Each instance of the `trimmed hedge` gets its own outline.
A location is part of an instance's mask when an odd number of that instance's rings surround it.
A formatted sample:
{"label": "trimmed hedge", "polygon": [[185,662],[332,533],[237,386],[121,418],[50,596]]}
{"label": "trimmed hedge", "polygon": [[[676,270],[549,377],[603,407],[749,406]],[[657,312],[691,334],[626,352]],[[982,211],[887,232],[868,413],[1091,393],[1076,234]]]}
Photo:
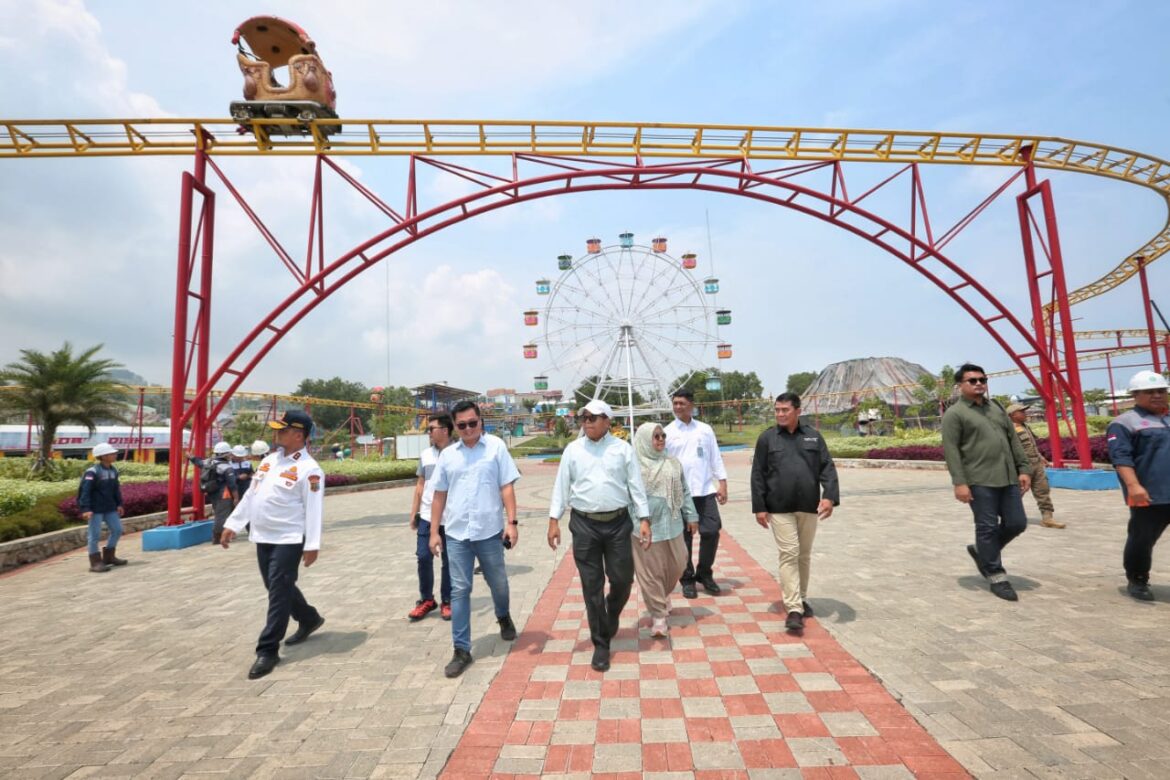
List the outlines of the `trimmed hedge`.
{"label": "trimmed hedge", "polygon": [[[867,451],[865,457],[869,459],[884,459],[938,461],[944,461],[943,449],[941,445],[914,445],[910,446],[874,448]],[[1105,435],[1089,436],[1091,458],[1094,463],[1111,463]],[[1075,460],[1077,456],[1075,439],[1061,438],[1063,456],[1065,460]],[[1046,459],[1051,460],[1051,446],[1048,439],[1038,439],[1038,447],[1041,453]]]}
{"label": "trimmed hedge", "polygon": [[0,542],[10,541],[53,531],[78,523],[80,521],[64,517],[57,506],[61,495],[55,496],[43,496],[27,509],[7,517],[0,518]]}

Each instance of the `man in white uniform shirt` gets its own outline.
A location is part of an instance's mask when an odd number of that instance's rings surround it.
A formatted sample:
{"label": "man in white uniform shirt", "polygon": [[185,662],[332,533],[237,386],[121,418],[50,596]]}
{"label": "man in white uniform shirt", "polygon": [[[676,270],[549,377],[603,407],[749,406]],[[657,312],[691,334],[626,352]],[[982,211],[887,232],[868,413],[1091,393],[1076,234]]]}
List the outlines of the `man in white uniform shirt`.
{"label": "man in white uniform shirt", "polygon": [[[639,539],[644,548],[651,544],[649,508],[639,463],[631,446],[610,433],[611,408],[604,401],[594,400],[585,406],[580,415],[585,435],[570,443],[564,450],[554,485],[549,513],[548,543],[554,551],[560,543],[559,518],[569,508],[573,555],[580,577],[594,651],[591,664],[596,671],[606,671],[610,665],[610,641],[618,632],[621,612],[630,595],[634,574],[632,543],[632,523],[628,509],[632,504],[640,520]],[[609,595],[604,592],[607,573],[609,577]]]}
{"label": "man in white uniform shirt", "polygon": [[[441,552],[441,572],[440,589],[441,607],[434,599],[434,556],[430,549],[431,511],[434,493],[434,474],[440,452],[452,443],[454,424],[451,415],[444,413],[429,416],[427,430],[431,446],[420,453],[416,484],[412,502],[410,527],[416,534],[416,551],[420,598],[407,616],[412,623],[421,620],[432,611],[440,607],[442,620],[451,620],[451,585],[448,556],[445,546]],[[441,541],[444,534],[441,525],[438,530]]]}
{"label": "man in white uniform shirt", "polygon": [[518,544],[518,526],[514,485],[520,474],[504,443],[497,437],[483,433],[479,407],[471,401],[461,401],[454,406],[452,413],[460,441],[442,451],[435,472],[435,489],[431,511],[430,546],[434,554],[439,555],[445,546],[438,529],[443,528],[451,574],[452,634],[454,653],[444,672],[447,678],[458,677],[471,663],[470,599],[474,564],[477,558],[491,593],[501,638],[508,642],[516,638],[516,628],[510,616],[510,595],[503,550]]}
{"label": "man in white uniform shirt", "polygon": [[683,531],[687,552],[687,566],[680,579],[684,596],[689,599],[697,598],[696,582],[701,583],[707,592],[714,595],[721,591],[713,576],[713,566],[717,552],[721,525],[721,519],[718,506],[727,503],[727,475],[713,429],[705,423],[694,419],[694,397],[691,389],[683,387],[675,391],[672,398],[672,406],[676,419],[665,427],[667,453],[680,461],[699,519],[699,531],[700,541],[697,567],[692,564],[693,534],[688,527]]}
{"label": "man in white uniform shirt", "polygon": [[279,661],[279,646],[286,633],[290,616],[298,622],[298,630],[284,642],[289,646],[302,642],[323,625],[325,619],[306,600],[296,584],[300,561],[310,567],[317,559],[321,540],[324,481],[323,471],[305,447],[314,423],[304,411],[289,410],[280,421],[268,422],[275,430],[276,449],[262,461],[253,479],[253,483],[226,521],[220,542],[224,549],[250,523],[249,538],[256,547],[261,575],[268,593],[267,621],[256,646],[257,657],[248,674],[249,679],[257,679],[270,673]]}

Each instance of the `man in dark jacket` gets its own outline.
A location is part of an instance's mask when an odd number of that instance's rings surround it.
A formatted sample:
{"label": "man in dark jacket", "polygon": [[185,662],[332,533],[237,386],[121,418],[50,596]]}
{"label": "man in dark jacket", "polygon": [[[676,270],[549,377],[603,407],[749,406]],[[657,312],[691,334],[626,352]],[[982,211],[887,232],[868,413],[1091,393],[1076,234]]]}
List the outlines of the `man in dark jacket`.
{"label": "man in dark jacket", "polygon": [[[80,481],[78,503],[82,519],[88,523],[88,548],[90,572],[99,573],[108,571],[111,566],[125,565],[127,561],[116,556],[116,548],[122,534],[121,517],[125,514],[117,469],[113,466],[118,450],[107,443],[100,443],[94,447],[93,454],[97,462],[85,471]],[[104,521],[109,529],[109,536],[105,548],[99,553],[101,526]]]}
{"label": "man in dark jacket", "polygon": [[802,631],[805,617],[812,617],[812,610],[806,600],[812,548],[818,521],[829,518],[839,501],[839,487],[836,469],[823,437],[813,427],[799,423],[801,398],[796,394],[787,392],[777,396],[774,407],[776,426],[763,431],[757,442],[751,470],[752,509],[759,525],[772,530],[779,554],[779,575],[787,617],[785,626],[792,631]]}

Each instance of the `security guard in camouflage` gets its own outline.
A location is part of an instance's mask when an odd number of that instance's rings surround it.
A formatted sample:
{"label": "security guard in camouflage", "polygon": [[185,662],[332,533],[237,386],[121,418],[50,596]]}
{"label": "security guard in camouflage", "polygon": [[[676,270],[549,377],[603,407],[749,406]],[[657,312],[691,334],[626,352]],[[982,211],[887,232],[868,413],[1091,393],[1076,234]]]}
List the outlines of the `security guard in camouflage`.
{"label": "security guard in camouflage", "polygon": [[1035,435],[1026,424],[1027,409],[1024,405],[1016,403],[1008,406],[1006,410],[1013,424],[1018,437],[1031,465],[1032,491],[1042,515],[1041,526],[1049,528],[1065,528],[1067,524],[1054,520],[1054,508],[1051,498],[1049,483],[1046,474],[1047,461],[1040,452]]}

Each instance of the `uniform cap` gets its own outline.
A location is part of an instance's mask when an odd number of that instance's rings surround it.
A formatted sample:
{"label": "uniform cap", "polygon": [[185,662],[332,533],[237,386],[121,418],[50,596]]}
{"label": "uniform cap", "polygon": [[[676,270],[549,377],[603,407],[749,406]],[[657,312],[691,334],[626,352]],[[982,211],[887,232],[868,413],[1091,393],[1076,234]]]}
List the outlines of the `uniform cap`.
{"label": "uniform cap", "polygon": [[1025,405],[1018,403],[1013,403],[1006,408],[1006,411],[1009,415],[1019,411],[1027,411],[1027,407]]}
{"label": "uniform cap", "polygon": [[1148,370],[1144,370],[1136,373],[1130,380],[1128,387],[1129,392],[1133,393],[1143,390],[1166,389],[1170,386],[1164,376],[1154,371]]}
{"label": "uniform cap", "polygon": [[266,441],[260,440],[255,440],[251,446],[251,454],[254,456],[262,456],[268,454],[270,448]]}
{"label": "uniform cap", "polygon": [[294,428],[302,430],[308,436],[313,427],[313,422],[310,416],[303,411],[297,410],[287,410],[280,420],[268,422],[269,427],[277,430],[281,430],[287,428]]}
{"label": "uniform cap", "polygon": [[95,458],[103,456],[117,453],[118,449],[107,443],[102,442],[96,445],[93,449],[93,454]]}
{"label": "uniform cap", "polygon": [[612,409],[606,402],[596,399],[589,402],[582,410],[582,412],[591,414],[597,416],[605,416],[612,419],[613,415]]}
{"label": "uniform cap", "polygon": [[231,450],[231,454],[235,457],[243,458],[248,456],[248,449],[243,445],[235,445]]}
{"label": "uniform cap", "polygon": [[220,441],[214,445],[213,452],[216,455],[223,455],[230,454],[232,449],[230,444],[224,441]]}

